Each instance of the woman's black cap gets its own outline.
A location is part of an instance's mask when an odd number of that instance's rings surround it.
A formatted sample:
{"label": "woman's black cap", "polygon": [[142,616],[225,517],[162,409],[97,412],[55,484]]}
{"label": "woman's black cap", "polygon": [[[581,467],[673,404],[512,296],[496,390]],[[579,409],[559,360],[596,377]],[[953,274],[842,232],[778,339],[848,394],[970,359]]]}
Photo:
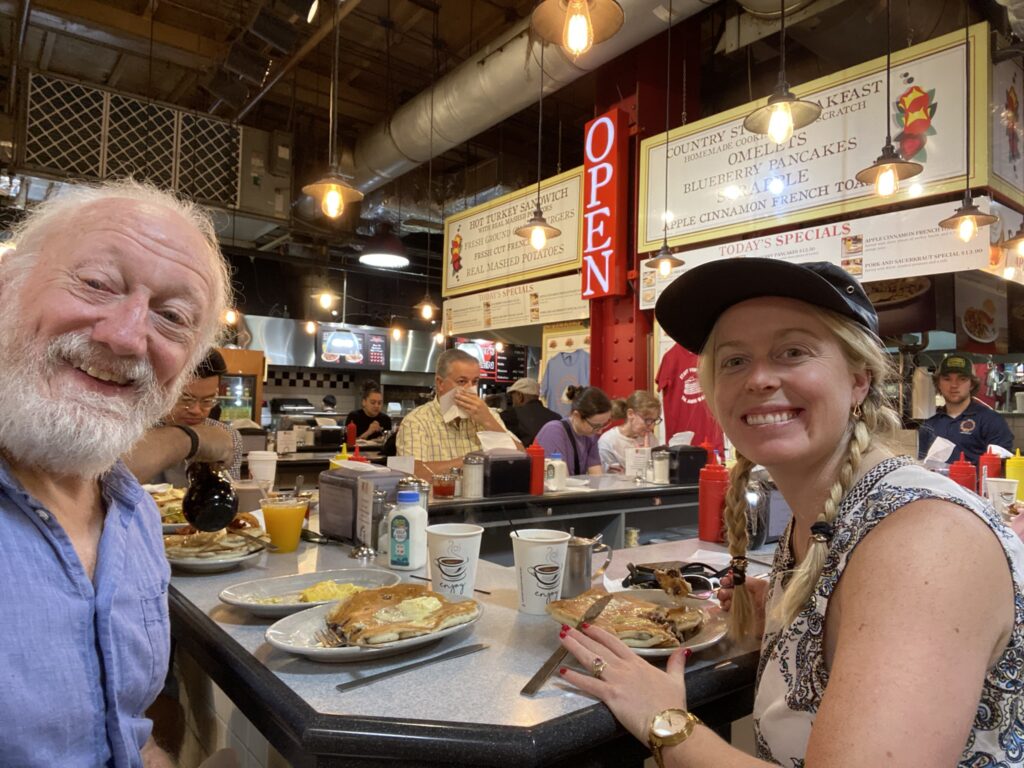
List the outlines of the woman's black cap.
{"label": "woman's black cap", "polygon": [[700,353],[714,325],[722,313],[734,305],[753,298],[776,296],[795,299],[836,312],[857,322],[877,336],[878,332],[878,316],[860,283],[845,270],[830,262],[814,262],[798,263],[766,258],[729,258],[699,265],[683,273],[663,291],[656,304],[655,313],[658,322],[668,335],[685,348],[695,353]]}

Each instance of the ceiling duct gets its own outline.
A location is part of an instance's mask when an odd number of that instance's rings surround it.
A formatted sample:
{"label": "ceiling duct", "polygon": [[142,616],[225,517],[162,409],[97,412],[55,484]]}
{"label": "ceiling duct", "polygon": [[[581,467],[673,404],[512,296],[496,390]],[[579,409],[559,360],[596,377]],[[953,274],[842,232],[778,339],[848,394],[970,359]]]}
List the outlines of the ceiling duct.
{"label": "ceiling duct", "polygon": [[[738,0],[738,4],[747,12],[756,17],[767,19],[777,19],[781,17],[780,0]],[[789,15],[813,4],[816,0],[788,0],[785,5],[785,14]]]}
{"label": "ceiling duct", "polygon": [[297,45],[298,33],[296,28],[263,8],[254,18],[250,28],[253,35],[274,48],[282,54],[290,52]]}
{"label": "ceiling duct", "polygon": [[[369,192],[404,174],[430,159],[431,147],[435,156],[461,144],[536,102],[536,89],[526,86],[539,78],[539,49],[529,35],[529,18],[522,20],[439,80],[434,87],[433,141],[431,142],[431,90],[425,90],[400,107],[390,119],[383,121],[359,136],[354,151],[354,185],[362,191]],[[667,4],[662,0],[621,0],[626,22],[617,34],[574,61],[556,45],[545,57],[545,92],[552,93],[665,30]],[[709,0],[676,0],[674,11],[677,22],[708,8]]]}
{"label": "ceiling duct", "polygon": [[1013,32],[1019,37],[1024,38],[1024,0],[996,0],[999,4],[1007,8],[1008,18]]}

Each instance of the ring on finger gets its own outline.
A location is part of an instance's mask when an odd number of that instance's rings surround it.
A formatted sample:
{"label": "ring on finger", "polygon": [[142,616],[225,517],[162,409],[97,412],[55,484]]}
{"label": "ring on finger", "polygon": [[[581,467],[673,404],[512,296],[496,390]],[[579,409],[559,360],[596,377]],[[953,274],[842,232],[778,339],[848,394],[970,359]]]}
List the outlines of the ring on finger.
{"label": "ring on finger", "polygon": [[604,671],[608,663],[599,656],[596,656],[592,662],[592,675],[600,680]]}

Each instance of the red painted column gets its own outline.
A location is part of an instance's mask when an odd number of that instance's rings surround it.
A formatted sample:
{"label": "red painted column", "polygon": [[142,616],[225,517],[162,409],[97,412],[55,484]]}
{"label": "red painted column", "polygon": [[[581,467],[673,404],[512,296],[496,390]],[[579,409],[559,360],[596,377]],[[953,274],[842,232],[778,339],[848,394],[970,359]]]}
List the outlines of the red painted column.
{"label": "red painted column", "polygon": [[[639,265],[636,250],[636,232],[639,174],[640,140],[665,131],[665,69],[666,39],[663,33],[610,62],[600,69],[595,80],[595,116],[617,106],[627,112],[630,119],[630,161],[629,260],[630,288],[625,296],[591,300],[591,385],[600,387],[612,397],[625,397],[637,389],[646,389],[655,371],[649,368],[649,343],[654,313],[638,309],[637,276]],[[670,123],[673,128],[681,123],[682,102],[683,60],[687,62],[687,121],[697,119],[699,110],[699,28],[694,19],[678,23],[672,30],[672,91],[670,99]]]}

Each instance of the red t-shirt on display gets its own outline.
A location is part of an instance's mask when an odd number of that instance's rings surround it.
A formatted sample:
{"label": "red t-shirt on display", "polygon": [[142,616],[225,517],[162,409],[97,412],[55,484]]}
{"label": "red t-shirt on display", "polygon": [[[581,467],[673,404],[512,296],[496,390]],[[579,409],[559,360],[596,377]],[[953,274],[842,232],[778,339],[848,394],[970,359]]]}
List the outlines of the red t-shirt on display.
{"label": "red t-shirt on display", "polygon": [[719,451],[724,449],[723,432],[708,407],[697,376],[697,356],[675,343],[664,356],[656,377],[656,384],[662,394],[666,432],[669,438],[678,432],[691,431],[695,434],[691,444],[698,445],[706,441]]}

